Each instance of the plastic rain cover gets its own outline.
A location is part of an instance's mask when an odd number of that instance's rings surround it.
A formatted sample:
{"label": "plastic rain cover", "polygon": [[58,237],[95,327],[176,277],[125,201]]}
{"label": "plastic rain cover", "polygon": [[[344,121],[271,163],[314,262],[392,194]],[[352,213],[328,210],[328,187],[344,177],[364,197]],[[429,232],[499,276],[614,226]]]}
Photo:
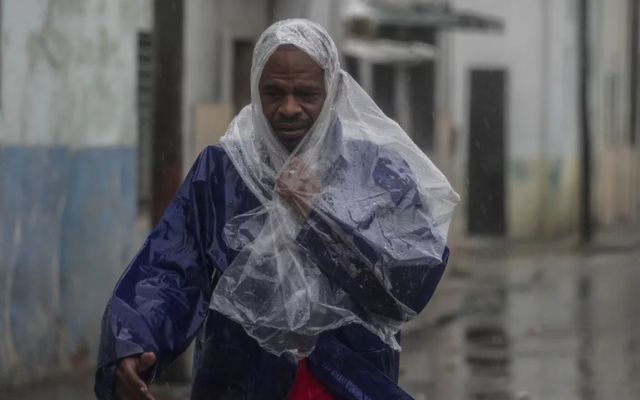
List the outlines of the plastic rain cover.
{"label": "plastic rain cover", "polygon": [[[362,324],[396,350],[400,349],[395,337],[402,324],[415,316],[415,312],[391,295],[400,313],[392,318],[364,310],[322,270],[321,262],[296,240],[302,229],[317,229],[281,195],[277,188],[278,181],[317,177],[320,184],[314,197],[312,216],[335,227],[336,221],[349,221],[344,229],[334,229],[345,237],[340,243],[353,243],[352,231],[371,244],[381,256],[374,262],[365,261],[369,278],[373,276],[390,296],[395,281],[389,279],[392,269],[416,267],[412,260],[442,258],[451,216],[458,198],[444,176],[412,141],[399,125],[384,114],[354,79],[341,69],[336,46],[323,27],[307,20],[295,19],[277,22],[262,34],[255,47],[251,75],[251,102],[232,121],[221,142],[245,183],[261,202],[261,207],[234,219],[225,226],[225,241],[240,253],[221,276],[212,296],[211,307],[239,323],[263,348],[277,355],[288,354],[300,359],[310,354],[320,333],[351,323]],[[273,52],[281,45],[293,45],[310,55],[324,70],[326,97],[321,113],[299,145],[290,154],[277,139],[262,111],[258,84],[264,67]],[[392,202],[393,194],[371,176],[371,153],[388,155],[386,166],[411,184],[423,207],[401,207]],[[339,261],[347,272],[357,278],[359,271],[345,259]],[[339,164],[346,173],[330,174]],[[357,151],[357,143],[366,144],[362,149],[377,149]],[[331,239],[318,246],[332,246]],[[424,233],[425,220],[430,232]],[[341,254],[337,247],[333,254]]]}

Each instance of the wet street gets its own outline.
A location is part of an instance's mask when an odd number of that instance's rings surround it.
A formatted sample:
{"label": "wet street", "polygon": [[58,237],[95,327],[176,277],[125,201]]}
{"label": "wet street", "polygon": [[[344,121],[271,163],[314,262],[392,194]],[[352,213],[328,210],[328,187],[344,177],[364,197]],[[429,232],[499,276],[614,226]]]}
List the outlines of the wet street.
{"label": "wet street", "polygon": [[[588,254],[535,252],[509,256],[483,255],[459,255],[453,259],[446,277],[429,307],[404,333],[400,384],[418,400],[435,399],[505,400],[510,399],[579,400],[634,400],[640,398],[640,248],[600,252]],[[90,376],[83,376],[71,381],[25,389],[12,393],[0,393],[0,399],[92,399]],[[158,399],[182,399],[188,397],[188,386],[160,384],[156,389]]]}
{"label": "wet street", "polygon": [[502,258],[497,262],[490,256],[458,259],[434,304],[435,317],[422,316],[425,325],[405,335],[402,369],[402,384],[417,400],[426,399],[518,399],[573,400],[640,399],[640,302],[637,297],[640,290],[640,248],[632,251],[601,254],[523,255]]}

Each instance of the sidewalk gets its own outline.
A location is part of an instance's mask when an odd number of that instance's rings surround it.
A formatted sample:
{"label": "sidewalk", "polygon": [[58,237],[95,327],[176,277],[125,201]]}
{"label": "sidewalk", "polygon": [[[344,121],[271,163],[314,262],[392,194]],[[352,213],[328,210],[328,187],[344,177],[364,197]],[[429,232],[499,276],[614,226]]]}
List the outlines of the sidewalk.
{"label": "sidewalk", "polygon": [[[576,385],[575,378],[563,376],[588,360],[595,364],[593,373],[608,377],[609,364],[621,368],[620,364],[628,354],[616,348],[625,344],[617,335],[640,335],[640,323],[634,325],[640,310],[635,294],[640,286],[640,228],[621,231],[598,233],[590,246],[579,246],[576,237],[549,243],[524,243],[490,240],[475,240],[456,245],[444,277],[428,307],[403,329],[403,352],[401,358],[401,385],[410,389],[417,399],[464,399],[469,385],[485,385],[486,379],[481,377],[478,383],[469,371],[469,363],[481,363],[480,374],[499,375],[489,382],[500,390],[505,367],[516,382],[507,383],[514,386],[513,399],[521,388],[542,393],[547,389],[531,385],[530,381],[544,376],[560,385]],[[63,380],[41,383],[10,392],[0,390],[0,400],[34,400],[93,399],[93,373],[86,372]],[[161,384],[154,389],[158,400],[176,400],[188,398],[189,384],[171,386]],[[607,343],[608,349],[614,349],[609,356],[602,354],[603,365],[585,357],[579,349],[589,344],[589,340]],[[592,330],[603,337],[583,337],[579,324],[594,324]],[[493,347],[488,350],[466,342],[470,340],[483,341]],[[632,365],[640,365],[638,359],[628,361]],[[623,394],[618,399],[637,399]],[[509,352],[498,347],[505,346],[506,340]],[[590,377],[581,377],[591,385]],[[493,310],[487,316],[483,309]],[[592,296],[583,301],[580,296],[588,296]],[[549,376],[555,370],[558,377]],[[593,396],[594,400],[608,398]],[[605,385],[610,394],[614,390]],[[501,309],[497,316],[492,312]]]}
{"label": "sidewalk", "polygon": [[640,247],[640,225],[623,227],[615,229],[595,229],[591,243],[582,244],[577,234],[557,237],[533,239],[510,239],[486,237],[474,237],[458,238],[452,246],[452,254],[476,255],[499,254],[503,255],[514,254],[528,254],[558,252],[584,252],[588,253],[616,251],[622,251]]}
{"label": "sidewalk", "polygon": [[475,259],[536,256],[554,254],[579,254],[588,255],[629,251],[640,248],[640,226],[606,231],[599,231],[595,233],[591,243],[584,245],[580,244],[578,236],[574,235],[554,240],[511,240],[500,238],[467,238],[452,245],[451,257],[445,275],[439,285],[433,298],[424,311],[415,319],[405,325],[403,329],[404,334],[437,326],[454,318],[461,308],[465,291],[473,273],[471,269]]}
{"label": "sidewalk", "polygon": [[636,344],[640,337],[640,304],[637,300],[637,291],[640,286],[640,230],[630,229],[597,234],[589,246],[579,246],[576,237],[554,242],[522,243],[492,240],[478,240],[461,244],[453,250],[448,269],[432,300],[423,312],[403,330],[400,383],[417,399],[463,399],[474,398],[519,399],[577,399],[607,400],[611,398],[633,400],[640,398],[640,347]]}
{"label": "sidewalk", "polygon": [[[54,381],[38,383],[27,387],[23,387],[12,390],[4,390],[0,389],[0,400],[94,400],[95,396],[93,392],[93,371],[89,371]],[[188,400],[190,392],[190,384],[183,383],[175,384],[162,382],[153,385],[152,391],[157,400]]]}

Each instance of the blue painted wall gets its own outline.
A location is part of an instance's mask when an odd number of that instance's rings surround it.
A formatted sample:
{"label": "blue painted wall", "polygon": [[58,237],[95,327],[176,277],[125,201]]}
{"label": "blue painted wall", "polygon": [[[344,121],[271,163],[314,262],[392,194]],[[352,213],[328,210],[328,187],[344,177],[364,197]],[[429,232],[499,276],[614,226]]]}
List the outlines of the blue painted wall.
{"label": "blue painted wall", "polygon": [[100,321],[107,298],[116,280],[140,241],[134,242],[137,213],[136,178],[138,33],[152,30],[152,0],[5,0],[0,2],[1,33],[0,106],[0,389],[89,368],[95,363]]}
{"label": "blue painted wall", "polygon": [[138,243],[132,243],[136,214],[135,171],[136,151],[133,146],[88,148],[71,151],[68,147],[37,146],[0,146],[0,386],[13,385],[91,365],[94,361],[101,315],[108,296],[116,280]]}

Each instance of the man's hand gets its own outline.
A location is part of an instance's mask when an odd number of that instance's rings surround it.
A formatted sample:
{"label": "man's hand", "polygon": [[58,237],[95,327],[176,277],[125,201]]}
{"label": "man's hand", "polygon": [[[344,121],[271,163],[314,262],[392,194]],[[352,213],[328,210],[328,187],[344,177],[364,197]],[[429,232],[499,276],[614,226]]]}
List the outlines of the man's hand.
{"label": "man's hand", "polygon": [[311,211],[316,198],[321,191],[320,183],[316,176],[307,168],[303,161],[298,158],[293,158],[284,168],[284,170],[279,177],[277,182],[276,189],[279,195],[283,197],[301,216],[307,217]]}
{"label": "man's hand", "polygon": [[153,400],[155,399],[150,392],[147,383],[140,377],[151,368],[156,363],[156,355],[152,352],[147,352],[142,354],[125,358],[121,360],[116,372],[116,393],[119,399],[126,400]]}

